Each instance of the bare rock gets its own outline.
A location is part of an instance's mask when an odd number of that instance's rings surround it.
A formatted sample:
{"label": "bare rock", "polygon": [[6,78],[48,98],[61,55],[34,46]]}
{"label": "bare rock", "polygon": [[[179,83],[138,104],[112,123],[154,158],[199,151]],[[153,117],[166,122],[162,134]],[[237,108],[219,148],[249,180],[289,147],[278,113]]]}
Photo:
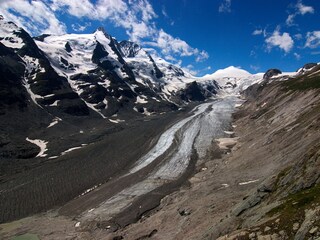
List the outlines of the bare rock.
{"label": "bare rock", "polygon": [[271,230],[272,229],[268,226],[266,226],[264,230],[264,232],[267,232]]}
{"label": "bare rock", "polygon": [[270,69],[264,74],[263,78],[264,80],[268,80],[274,76],[279,75],[277,74],[282,74],[282,72],[278,69]]}
{"label": "bare rock", "polygon": [[293,226],[292,230],[295,231],[297,231],[299,228],[300,224],[297,222],[298,223],[294,223]]}
{"label": "bare rock", "polygon": [[318,231],[318,227],[315,227],[311,228],[312,229],[308,232],[313,235],[314,234]]}
{"label": "bare rock", "polygon": [[256,237],[256,233],[252,232],[254,233],[250,233],[249,235],[249,239],[255,239]]}

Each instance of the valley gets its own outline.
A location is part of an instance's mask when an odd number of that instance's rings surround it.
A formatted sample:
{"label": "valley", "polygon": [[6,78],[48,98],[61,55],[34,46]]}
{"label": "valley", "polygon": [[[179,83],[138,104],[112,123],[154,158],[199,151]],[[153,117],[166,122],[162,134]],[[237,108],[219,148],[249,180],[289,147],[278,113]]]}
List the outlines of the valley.
{"label": "valley", "polygon": [[0,23],[0,239],[80,239],[132,240],[153,239],[217,239],[222,240],[255,239],[306,239],[315,240],[320,237],[320,196],[318,192],[320,180],[319,164],[320,120],[320,67],[319,63],[307,63],[294,72],[283,72],[278,69],[270,69],[264,73],[252,74],[238,67],[231,66],[200,77],[194,76],[178,64],[174,64],[134,42],[125,40],[119,41],[100,27],[91,33],[32,36],[21,27],[1,16]]}

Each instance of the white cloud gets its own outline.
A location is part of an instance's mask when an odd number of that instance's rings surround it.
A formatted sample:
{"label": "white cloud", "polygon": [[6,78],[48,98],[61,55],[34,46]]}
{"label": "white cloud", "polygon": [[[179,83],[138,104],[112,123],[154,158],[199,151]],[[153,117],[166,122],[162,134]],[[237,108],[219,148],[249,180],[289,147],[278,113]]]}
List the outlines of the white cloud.
{"label": "white cloud", "polygon": [[188,72],[193,75],[196,75],[200,72],[196,70],[195,70],[193,65],[191,64],[187,65],[186,67],[182,67],[183,70],[187,72]]}
{"label": "white cloud", "polygon": [[5,18],[14,22],[26,29],[28,31],[33,33],[37,35],[43,33],[60,34],[64,34],[66,31],[66,26],[57,19],[54,13],[44,2],[35,0],[29,1],[21,0],[9,1],[0,1],[1,12]]}
{"label": "white cloud", "polygon": [[295,39],[300,40],[303,38],[302,34],[298,33],[299,34],[295,34],[294,37]]}
{"label": "white cloud", "polygon": [[165,6],[162,6],[162,13],[164,17],[169,18],[169,17],[166,10]]}
{"label": "white cloud", "polygon": [[229,13],[227,12],[231,12],[231,0],[223,0],[223,1],[220,5],[218,10],[220,13],[224,12]]}
{"label": "white cloud", "polygon": [[163,16],[164,16],[171,26],[173,26],[175,23],[170,17],[167,12],[165,6],[162,6],[162,11],[161,11]]}
{"label": "white cloud", "polygon": [[128,5],[124,1],[120,0],[97,0],[95,4],[88,0],[76,0],[78,1],[70,0],[51,0],[52,2],[50,5],[53,11],[61,11],[66,12],[71,15],[79,18],[84,17],[91,19],[100,20],[104,20],[108,18],[112,18],[117,16],[118,14],[125,13],[128,9]]}
{"label": "white cloud", "polygon": [[200,51],[196,58],[196,62],[202,62],[208,59],[209,58],[209,54],[205,51],[203,50],[201,51]]}
{"label": "white cloud", "polygon": [[314,8],[311,6],[307,6],[303,4],[301,0],[297,2],[298,3],[294,5],[295,11],[294,13],[288,15],[287,20],[286,18],[286,23],[288,26],[292,26],[297,25],[294,22],[295,17],[298,15],[303,15],[308,14],[306,13],[313,14],[314,12]]}
{"label": "white cloud", "polygon": [[259,35],[263,35],[265,38],[267,35],[266,29],[262,29],[261,28],[254,30],[252,33],[252,35],[256,36]]}
{"label": "white cloud", "polygon": [[[197,62],[206,60],[209,56],[207,52],[199,50],[190,46],[187,42],[178,38],[172,36],[163,30],[156,27],[155,21],[158,17],[148,0],[98,0],[94,1],[86,0],[45,0],[41,1],[35,0],[0,0],[1,11],[5,18],[13,21],[22,26],[35,35],[42,33],[61,34],[66,33],[66,26],[56,18],[57,14],[68,14],[80,19],[84,18],[101,21],[109,20],[116,26],[124,29],[131,40],[139,43],[143,45],[148,41],[150,46],[160,48],[163,55],[175,57],[178,56],[194,56]],[[84,24],[74,23],[70,26],[76,31],[83,31],[90,25]],[[165,9],[163,9],[163,14],[166,15]]]}
{"label": "white cloud", "polygon": [[250,65],[250,68],[255,71],[257,72],[260,68],[259,66],[254,65]]}
{"label": "white cloud", "polygon": [[58,11],[60,10],[68,12],[70,15],[75,16],[79,18],[83,17],[98,18],[98,14],[93,4],[88,0],[76,0],[78,1],[70,0],[52,0],[51,7],[53,11]]}
{"label": "white cloud", "polygon": [[305,47],[312,48],[316,48],[320,46],[320,31],[315,31],[311,32],[308,32],[306,37],[307,39],[305,45]]}
{"label": "white cloud", "polygon": [[303,2],[298,2],[296,6],[298,10],[301,15],[304,15],[308,13],[313,14],[314,12],[314,8],[311,6],[307,6],[303,4],[301,3]]}
{"label": "white cloud", "polygon": [[194,67],[192,64],[188,64],[186,67],[186,68],[191,69],[195,68]]}
{"label": "white cloud", "polygon": [[72,29],[77,32],[82,32],[86,30],[86,29],[92,25],[90,24],[92,23],[88,22],[86,23],[82,25],[81,25],[77,23],[71,25]]}
{"label": "white cloud", "polygon": [[290,26],[294,25],[294,19],[296,15],[297,14],[289,14],[286,20],[286,24]]}
{"label": "white cloud", "polygon": [[165,58],[165,59],[172,62],[177,62],[177,59],[170,55],[167,55],[163,57]]}
{"label": "white cloud", "polygon": [[251,50],[250,53],[250,57],[252,57],[256,58],[257,56],[257,54],[255,50]]}
{"label": "white cloud", "polygon": [[302,59],[301,58],[301,55],[297,53],[294,53],[295,58],[298,60]]}
{"label": "white cloud", "polygon": [[198,53],[198,50],[191,47],[184,41],[178,38],[173,37],[167,33],[162,29],[159,32],[157,40],[157,46],[161,48],[164,54],[174,52],[172,53],[179,54],[182,56],[190,56],[195,54]]}
{"label": "white cloud", "polygon": [[259,35],[263,34],[263,30],[261,29],[257,29],[253,31],[252,34],[253,35]]}
{"label": "white cloud", "polygon": [[208,59],[209,55],[206,51],[200,51],[196,48],[192,48],[188,43],[183,40],[176,38],[171,35],[167,33],[162,29],[159,30],[161,31],[156,32],[155,37],[156,40],[153,42],[146,42],[145,44],[155,47],[160,48],[163,55],[172,57],[172,55],[178,55],[183,57],[194,56],[196,57],[196,62],[201,62],[207,59]]}
{"label": "white cloud", "polygon": [[279,31],[280,30],[275,30],[271,36],[264,40],[267,44],[267,48],[270,50],[274,47],[278,47],[287,53],[293,48],[294,44],[294,42],[289,33],[285,32],[281,34]]}

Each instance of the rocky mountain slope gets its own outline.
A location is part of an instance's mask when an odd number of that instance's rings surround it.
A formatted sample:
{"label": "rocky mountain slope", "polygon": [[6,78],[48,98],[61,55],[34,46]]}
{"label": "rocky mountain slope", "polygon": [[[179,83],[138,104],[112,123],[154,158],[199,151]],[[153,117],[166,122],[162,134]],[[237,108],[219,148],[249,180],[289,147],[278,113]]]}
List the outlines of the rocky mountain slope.
{"label": "rocky mountain slope", "polygon": [[138,223],[131,225],[107,239],[111,239],[115,236],[120,236],[126,239],[138,239],[144,236],[151,236],[150,239],[217,239],[221,240],[252,239],[318,239],[320,234],[319,215],[319,171],[320,113],[319,109],[320,73],[320,65],[315,65],[311,68],[302,68],[304,73],[298,72],[293,76],[278,74],[269,79],[249,87],[243,94],[245,101],[234,114],[234,121],[228,137],[213,141],[211,150],[207,154],[206,161],[198,165],[195,175],[189,179],[189,183],[176,192],[163,199],[161,205],[151,213],[147,213]]}

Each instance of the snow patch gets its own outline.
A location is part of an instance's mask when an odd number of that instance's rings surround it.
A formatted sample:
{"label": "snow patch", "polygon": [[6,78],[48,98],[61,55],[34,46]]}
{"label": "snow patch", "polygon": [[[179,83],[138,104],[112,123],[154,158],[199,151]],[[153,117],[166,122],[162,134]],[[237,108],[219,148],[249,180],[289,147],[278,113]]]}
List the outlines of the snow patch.
{"label": "snow patch", "polygon": [[233,146],[237,143],[238,137],[236,138],[220,138],[215,140],[219,143],[218,144],[219,148],[225,150],[231,149],[229,148]]}
{"label": "snow patch", "polygon": [[27,137],[26,139],[27,141],[36,145],[39,147],[40,147],[40,151],[36,157],[45,157],[48,155],[46,154],[44,153],[48,150],[47,147],[47,143],[49,143],[43,140],[37,139],[33,139],[35,140],[30,139]]}
{"label": "snow patch", "polygon": [[95,208],[91,208],[93,209],[88,210],[88,214],[89,213],[93,211],[94,211]]}
{"label": "snow patch", "polygon": [[50,106],[58,106],[58,104],[60,100],[56,100],[55,102],[49,105]]}
{"label": "snow patch", "polygon": [[50,128],[57,124],[58,124],[59,121],[62,121],[62,119],[57,117],[56,116],[50,124],[49,124],[47,128]]}
{"label": "snow patch", "polygon": [[125,120],[117,119],[108,119],[110,122],[118,124],[118,123],[125,122]]}
{"label": "snow patch", "polygon": [[229,135],[231,135],[235,133],[232,131],[225,131],[223,132]]}
{"label": "snow patch", "polygon": [[254,180],[251,180],[246,182],[242,182],[238,184],[240,185],[245,185],[257,182],[260,180],[258,179]]}
{"label": "snow patch", "polygon": [[147,116],[149,116],[153,114],[146,109],[148,108],[143,108],[144,112],[142,113]]}
{"label": "snow patch", "polygon": [[[82,193],[79,195],[82,196],[92,191],[100,186],[102,184],[97,184],[99,185],[96,185],[86,190]],[[94,209],[93,210],[89,209],[92,211],[90,211],[91,213]]]}
{"label": "snow patch", "polygon": [[149,102],[145,100],[146,99],[139,96],[137,96],[137,99],[135,103],[136,104],[140,103],[138,104],[145,104]]}
{"label": "snow patch", "polygon": [[81,146],[75,147],[69,148],[71,149],[65,150],[65,151],[60,154],[63,155],[64,155],[75,150],[81,149],[83,147],[87,145],[88,144],[81,144]]}
{"label": "snow patch", "polygon": [[262,107],[266,106],[267,102],[265,102],[260,106]]}

